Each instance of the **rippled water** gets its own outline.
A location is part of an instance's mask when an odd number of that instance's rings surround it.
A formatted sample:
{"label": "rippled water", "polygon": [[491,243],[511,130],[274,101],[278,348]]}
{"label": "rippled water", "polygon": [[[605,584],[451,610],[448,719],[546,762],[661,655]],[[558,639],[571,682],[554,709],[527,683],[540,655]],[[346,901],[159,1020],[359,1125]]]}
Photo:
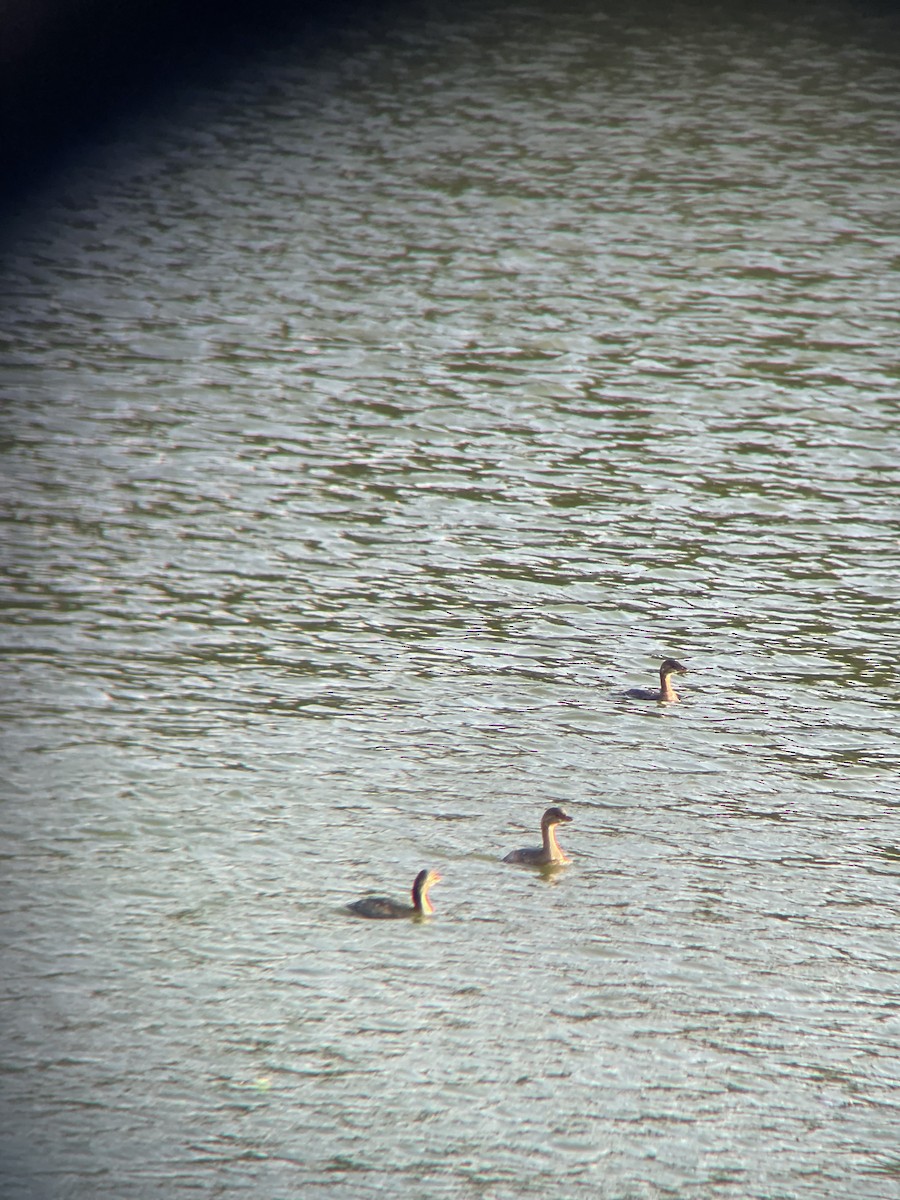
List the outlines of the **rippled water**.
{"label": "rippled water", "polygon": [[[4,1197],[101,1198],[242,1195],[283,1200],[596,1198],[886,1198],[900,1196],[898,1002],[900,512],[897,314],[900,310],[897,28],[876,10],[820,6],[796,13],[483,6],[462,3],[291,42],[118,135],[48,193],[8,239],[3,265],[5,658],[4,745]],[[366,923],[343,908],[368,890],[403,896],[424,865],[442,870],[431,922]],[[564,802],[575,820],[561,834],[573,865],[548,878],[498,862],[509,849],[535,841],[542,808]],[[659,708],[621,699],[670,653],[688,662],[680,706]]]}

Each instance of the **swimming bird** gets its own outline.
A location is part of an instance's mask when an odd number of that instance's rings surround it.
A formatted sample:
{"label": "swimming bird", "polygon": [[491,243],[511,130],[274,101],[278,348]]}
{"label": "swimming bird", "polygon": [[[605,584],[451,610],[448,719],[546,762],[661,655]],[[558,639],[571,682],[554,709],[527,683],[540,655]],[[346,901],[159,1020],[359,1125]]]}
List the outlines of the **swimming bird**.
{"label": "swimming bird", "polygon": [[432,914],[434,910],[428,894],[431,887],[443,878],[436,871],[423,869],[416,876],[412,889],[412,905],[403,904],[387,897],[370,896],[351,903],[348,907],[355,914],[363,917],[377,919],[418,917]]}
{"label": "swimming bird", "polygon": [[555,829],[558,824],[571,822],[572,818],[560,807],[552,806],[544,812],[541,822],[542,846],[515,850],[506,855],[502,861],[509,863],[522,863],[540,866],[554,864],[564,864],[570,861],[557,843]]}
{"label": "swimming bird", "polygon": [[679,697],[672,684],[670,676],[674,674],[684,674],[687,670],[679,661],[670,658],[663,661],[660,668],[660,689],[632,688],[625,693],[626,697],[636,699],[653,700],[663,703],[679,703]]}

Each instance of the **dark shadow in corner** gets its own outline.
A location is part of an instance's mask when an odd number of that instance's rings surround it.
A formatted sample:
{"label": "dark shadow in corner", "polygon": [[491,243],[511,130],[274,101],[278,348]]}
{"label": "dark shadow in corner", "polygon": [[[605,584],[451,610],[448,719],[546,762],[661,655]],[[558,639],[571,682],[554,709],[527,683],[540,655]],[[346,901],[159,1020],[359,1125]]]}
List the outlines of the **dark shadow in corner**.
{"label": "dark shadow in corner", "polygon": [[384,5],[373,0],[169,0],[9,0],[0,18],[0,142],[3,158],[0,215],[26,201],[28,193],[97,137],[173,89],[218,73],[289,36],[321,43],[330,30],[354,22],[366,25]]}

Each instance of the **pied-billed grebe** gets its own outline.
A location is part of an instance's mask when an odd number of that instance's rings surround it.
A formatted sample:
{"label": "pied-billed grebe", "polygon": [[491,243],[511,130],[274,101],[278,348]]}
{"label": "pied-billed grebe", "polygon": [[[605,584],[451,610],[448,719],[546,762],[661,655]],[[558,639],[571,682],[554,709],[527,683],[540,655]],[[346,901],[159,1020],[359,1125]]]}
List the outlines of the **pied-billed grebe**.
{"label": "pied-billed grebe", "polygon": [[542,846],[515,850],[506,855],[502,861],[509,863],[522,863],[536,865],[564,864],[569,862],[556,840],[555,827],[561,823],[568,823],[573,820],[562,808],[554,806],[545,811],[541,820]]}
{"label": "pied-billed grebe", "polygon": [[635,688],[627,691],[624,695],[629,698],[657,701],[661,703],[679,703],[679,698],[672,684],[670,676],[674,674],[685,674],[687,669],[679,661],[672,659],[667,659],[662,662],[660,669],[660,690],[654,689]]}
{"label": "pied-billed grebe", "polygon": [[435,871],[422,869],[417,875],[412,888],[412,906],[384,897],[372,896],[363,898],[349,905],[350,911],[360,916],[377,919],[392,918],[401,918],[430,915],[434,910],[428,894],[431,887],[443,878]]}

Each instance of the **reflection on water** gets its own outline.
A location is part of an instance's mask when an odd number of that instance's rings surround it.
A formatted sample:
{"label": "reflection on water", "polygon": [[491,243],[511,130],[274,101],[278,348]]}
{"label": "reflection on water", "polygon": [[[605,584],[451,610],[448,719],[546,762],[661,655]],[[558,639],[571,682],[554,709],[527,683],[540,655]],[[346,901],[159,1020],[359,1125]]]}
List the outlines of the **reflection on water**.
{"label": "reflection on water", "polygon": [[[196,1191],[334,1197],[803,1197],[888,1198],[900,1185],[896,1138],[898,516],[896,42],[889,18],[833,6],[804,16],[533,8],[397,14],[317,48],[288,44],[98,153],[16,228],[4,260],[5,843],[7,847],[4,1144],[9,1196],[169,1197]],[[444,874],[430,922],[355,923],[344,905],[370,890],[399,896],[426,865]],[[554,803],[566,803],[571,866],[548,877],[498,863]],[[679,707],[622,699],[671,653],[687,663]]]}

